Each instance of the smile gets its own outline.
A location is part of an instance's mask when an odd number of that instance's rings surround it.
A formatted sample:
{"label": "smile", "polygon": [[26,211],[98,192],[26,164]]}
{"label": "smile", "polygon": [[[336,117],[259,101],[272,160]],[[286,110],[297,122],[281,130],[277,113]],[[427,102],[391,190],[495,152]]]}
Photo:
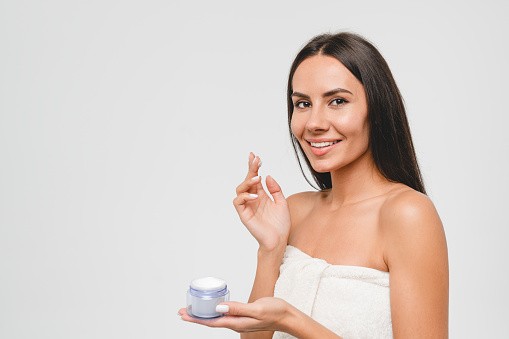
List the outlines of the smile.
{"label": "smile", "polygon": [[320,148],[330,146],[339,142],[341,140],[335,140],[337,141],[323,142],[319,142],[317,143],[313,142],[309,142],[312,147]]}
{"label": "smile", "polygon": [[317,142],[307,141],[313,154],[317,156],[321,156],[324,155],[334,148],[336,147],[336,145],[342,140],[335,140],[331,141],[323,141]]}

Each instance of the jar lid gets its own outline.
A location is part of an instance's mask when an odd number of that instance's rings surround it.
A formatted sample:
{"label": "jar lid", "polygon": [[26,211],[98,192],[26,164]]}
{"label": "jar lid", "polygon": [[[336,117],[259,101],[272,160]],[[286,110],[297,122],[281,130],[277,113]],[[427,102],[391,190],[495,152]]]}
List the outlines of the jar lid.
{"label": "jar lid", "polygon": [[190,287],[196,290],[205,291],[215,291],[224,289],[226,286],[226,282],[223,280],[218,278],[212,277],[201,277],[203,278],[198,278],[193,280],[190,285]]}

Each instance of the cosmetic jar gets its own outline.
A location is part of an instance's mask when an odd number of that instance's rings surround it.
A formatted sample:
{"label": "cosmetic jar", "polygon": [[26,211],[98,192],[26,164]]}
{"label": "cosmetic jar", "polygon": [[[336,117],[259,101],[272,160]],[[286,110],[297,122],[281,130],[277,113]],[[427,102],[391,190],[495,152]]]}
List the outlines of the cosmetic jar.
{"label": "cosmetic jar", "polygon": [[214,318],[222,316],[224,314],[216,312],[216,306],[223,302],[229,301],[229,292],[225,281],[221,279],[212,277],[204,277],[193,280],[187,293],[187,313],[191,316],[197,318]]}

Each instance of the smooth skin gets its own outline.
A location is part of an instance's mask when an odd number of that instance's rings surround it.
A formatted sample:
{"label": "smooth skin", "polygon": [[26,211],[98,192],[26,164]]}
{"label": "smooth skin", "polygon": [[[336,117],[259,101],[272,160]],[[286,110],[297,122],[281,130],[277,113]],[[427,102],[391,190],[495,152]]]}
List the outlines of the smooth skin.
{"label": "smooth skin", "polygon": [[[304,60],[296,70],[293,80],[294,113],[291,123],[292,130],[314,169],[320,172],[331,172],[332,190],[298,193],[285,199],[277,182],[271,177],[266,177],[266,187],[273,199],[265,192],[258,174],[260,159],[250,153],[248,176],[238,187],[234,205],[243,223],[259,243],[257,271],[249,303],[228,302],[229,310],[224,317],[211,320],[198,320],[188,316],[183,308],[179,312],[183,320],[214,327],[226,327],[241,333],[243,339],[260,339],[271,338],[274,330],[287,332],[298,338],[341,338],[283,300],[273,297],[274,286],[279,274],[279,267],[287,244],[294,246],[313,257],[322,259],[333,265],[363,266],[390,273],[390,302],[394,338],[448,338],[448,265],[447,248],[444,230],[437,212],[429,198],[403,184],[390,182],[381,175],[374,164],[369,147],[369,125],[367,119],[367,102],[363,86],[338,59],[327,56],[317,55]],[[323,155],[309,142],[338,141]]]}

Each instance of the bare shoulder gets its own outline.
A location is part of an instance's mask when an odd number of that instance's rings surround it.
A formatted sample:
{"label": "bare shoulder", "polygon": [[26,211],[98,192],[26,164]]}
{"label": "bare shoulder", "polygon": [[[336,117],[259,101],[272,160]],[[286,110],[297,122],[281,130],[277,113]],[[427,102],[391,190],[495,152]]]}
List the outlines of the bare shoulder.
{"label": "bare shoulder", "polygon": [[306,191],[304,192],[296,193],[288,197],[287,196],[287,200],[290,205],[294,205],[305,204],[309,202],[309,200],[315,199],[316,197],[320,192],[312,191]]}
{"label": "bare shoulder", "polygon": [[294,194],[288,197],[287,200],[289,207],[292,220],[292,224],[294,224],[309,214],[315,205],[318,200],[322,197],[323,193],[315,191],[307,191]]}
{"label": "bare shoulder", "polygon": [[380,210],[380,224],[384,241],[384,260],[391,275],[390,282],[391,309],[394,337],[431,338],[446,338],[448,330],[448,263],[447,246],[443,226],[438,214],[431,200],[425,195],[408,188],[399,190],[387,198]]}
{"label": "bare shoulder", "polygon": [[398,190],[389,196],[381,207],[380,212],[380,222],[385,231],[402,231],[402,228],[409,228],[413,231],[418,231],[419,228],[429,229],[434,228],[443,229],[438,213],[430,198],[424,194],[407,187]]}
{"label": "bare shoulder", "polygon": [[446,260],[447,254],[447,248],[444,229],[436,208],[428,196],[409,188],[399,190],[387,198],[380,210],[380,225],[384,236],[385,248],[385,258],[390,270],[390,264],[402,259],[407,260],[417,253],[416,251],[421,250],[423,255],[427,258],[437,255]]}

